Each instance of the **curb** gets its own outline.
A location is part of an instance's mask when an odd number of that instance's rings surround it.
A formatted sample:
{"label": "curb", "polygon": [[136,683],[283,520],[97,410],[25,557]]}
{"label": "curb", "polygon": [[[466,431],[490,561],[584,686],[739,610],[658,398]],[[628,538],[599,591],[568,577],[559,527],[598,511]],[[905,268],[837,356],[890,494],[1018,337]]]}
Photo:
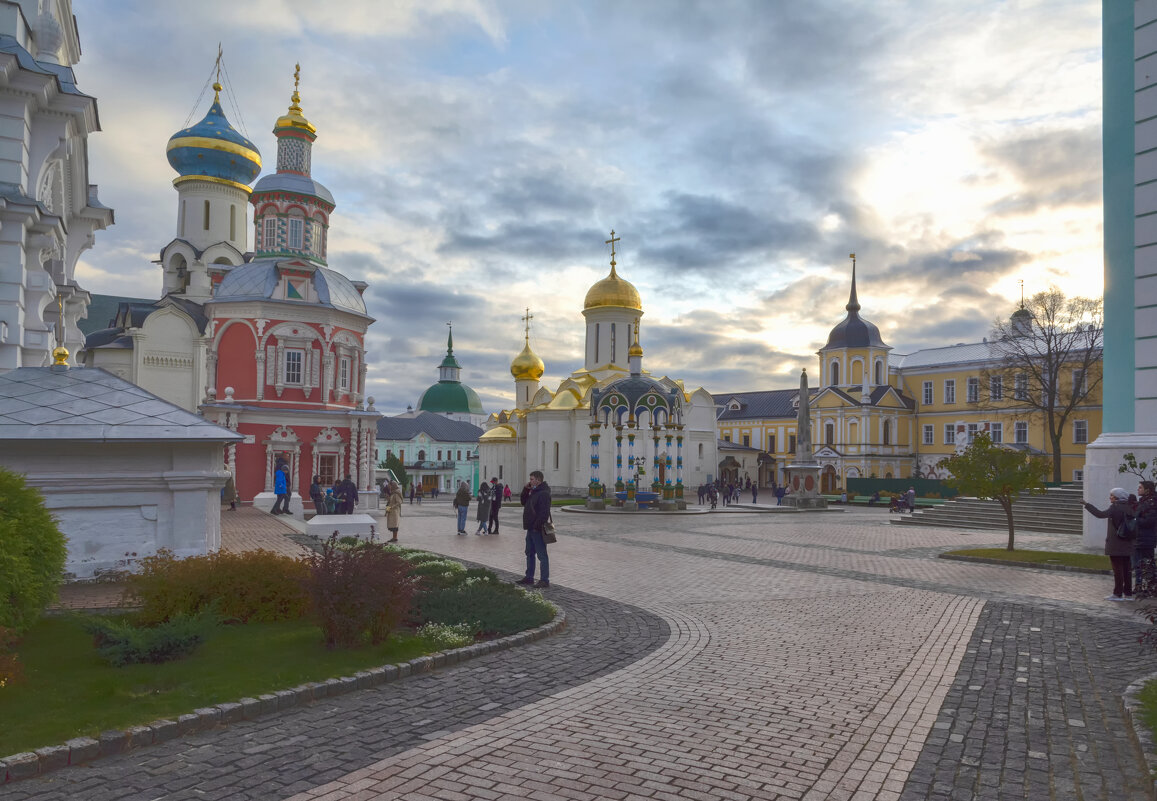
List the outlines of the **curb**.
{"label": "curb", "polygon": [[358,672],[354,675],[307,683],[284,690],[195,710],[174,720],[162,719],[147,725],[102,732],[97,738],[83,737],[72,739],[61,745],[49,746],[0,758],[0,785],[45,774],[63,768],[169,741],[190,733],[205,731],[233,723],[253,720],[326,698],[338,696],[461,663],[491,653],[530,643],[559,632],[566,627],[566,612],[559,608],[558,614],[548,624],[494,640],[430,654],[401,663],[386,665]]}
{"label": "curb", "polygon": [[1152,673],[1131,683],[1122,694],[1125,716],[1134,737],[1140,748],[1148,770],[1148,782],[1151,795],[1157,796],[1157,759],[1157,747],[1152,734],[1140,718],[1142,706],[1138,696],[1146,684],[1157,679],[1157,673]]}
{"label": "curb", "polygon": [[941,559],[1024,569],[1035,569],[1101,575],[1112,575],[1112,571],[1090,568],[1050,564],[1017,562],[981,557],[954,555],[943,553],[936,557]]}

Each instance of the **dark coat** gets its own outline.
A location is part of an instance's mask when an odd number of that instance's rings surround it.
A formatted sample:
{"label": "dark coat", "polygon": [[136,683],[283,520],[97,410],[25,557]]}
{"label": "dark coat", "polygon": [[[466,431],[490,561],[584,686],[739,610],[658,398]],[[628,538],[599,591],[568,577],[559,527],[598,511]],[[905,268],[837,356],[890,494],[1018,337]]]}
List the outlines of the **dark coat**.
{"label": "dark coat", "polygon": [[1136,548],[1145,550],[1154,549],[1157,545],[1157,495],[1150,494],[1141,496],[1137,505],[1138,534],[1134,544]]}
{"label": "dark coat", "polygon": [[1132,556],[1135,542],[1117,536],[1117,530],[1127,516],[1131,514],[1130,503],[1126,500],[1115,500],[1106,509],[1102,510],[1086,502],[1083,507],[1095,517],[1107,519],[1107,531],[1105,547],[1105,554],[1112,556]]}
{"label": "dark coat", "polygon": [[465,484],[461,484],[458,489],[454,498],[453,505],[455,508],[462,507],[469,507],[471,499],[470,493],[468,488]]}
{"label": "dark coat", "polygon": [[544,482],[524,493],[523,528],[529,531],[542,531],[543,526],[551,516],[551,492],[549,486]]}
{"label": "dark coat", "polygon": [[491,488],[492,494],[491,501],[493,510],[501,507],[503,500],[503,494],[504,486],[500,483],[494,483]]}

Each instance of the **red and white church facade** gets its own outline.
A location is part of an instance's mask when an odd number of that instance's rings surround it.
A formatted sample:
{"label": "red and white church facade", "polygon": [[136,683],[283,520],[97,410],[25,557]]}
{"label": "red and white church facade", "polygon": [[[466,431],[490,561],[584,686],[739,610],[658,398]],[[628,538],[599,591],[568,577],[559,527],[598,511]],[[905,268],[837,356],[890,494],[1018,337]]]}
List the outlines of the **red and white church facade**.
{"label": "red and white church facade", "polygon": [[[277,170],[248,187],[262,166],[257,148],[228,124],[217,97],[205,119],[170,138],[167,157],[180,176],[173,181],[178,193],[177,236],[162,250],[163,296],[152,304],[121,303],[111,328],[88,335],[84,364],[104,368],[244,436],[244,442],[228,445],[224,456],[242,501],[272,502],[275,464],[282,458],[290,464],[291,509],[299,515],[314,474],[327,486],[349,474],[363,496],[362,506],[375,501],[374,458],[377,420],[381,417],[365,394],[365,335],[371,322],[363,296],[367,284],[351,280],[327,264],[327,233],[335,202],[328,189],[311,178],[311,157],[317,129],[303,116],[296,86],[289,109],[274,125],[277,148]],[[253,205],[254,250],[247,250],[246,206]]]}

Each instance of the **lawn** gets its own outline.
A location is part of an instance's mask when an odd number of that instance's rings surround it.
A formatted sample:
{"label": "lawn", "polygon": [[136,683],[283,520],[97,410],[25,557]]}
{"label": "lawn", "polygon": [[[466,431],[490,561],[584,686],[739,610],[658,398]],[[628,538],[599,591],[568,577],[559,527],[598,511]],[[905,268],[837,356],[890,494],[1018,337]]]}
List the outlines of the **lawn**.
{"label": "lawn", "polygon": [[997,560],[1001,561],[1034,564],[1060,565],[1100,570],[1112,570],[1108,556],[1101,554],[1019,550],[1009,551],[1004,548],[982,548],[950,551],[945,553],[946,556],[962,556]]}
{"label": "lawn", "polygon": [[1157,742],[1157,681],[1152,681],[1145,684],[1138,696],[1141,706],[1141,715],[1142,721]]}
{"label": "lawn", "polygon": [[256,696],[308,682],[349,675],[371,667],[413,659],[425,652],[424,642],[412,636],[393,636],[382,645],[353,650],[325,650],[319,627],[307,621],[217,627],[196,652],[188,658],[163,664],[140,664],[117,668],[106,665],[97,655],[90,638],[71,618],[44,617],[17,648],[25,677],[0,689],[0,756],[60,743],[77,736],[94,736],[106,729],[121,729],[187,713],[201,707]]}

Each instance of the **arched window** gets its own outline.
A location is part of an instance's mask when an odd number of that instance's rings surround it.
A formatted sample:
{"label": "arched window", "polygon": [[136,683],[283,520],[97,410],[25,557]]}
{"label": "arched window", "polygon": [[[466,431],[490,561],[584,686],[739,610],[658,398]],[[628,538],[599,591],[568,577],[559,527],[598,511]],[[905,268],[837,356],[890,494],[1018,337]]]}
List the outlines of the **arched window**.
{"label": "arched window", "polygon": [[883,384],[883,363],[877,359],[874,366],[874,384],[879,385]]}
{"label": "arched window", "polygon": [[426,458],[426,453],[423,449],[418,451],[417,461],[424,461]]}
{"label": "arched window", "polygon": [[886,420],[883,423],[883,444],[887,445],[891,444],[891,428],[890,421]]}
{"label": "arched window", "polygon": [[207,231],[210,229],[210,201],[205,199],[203,206],[203,229]]}
{"label": "arched window", "polygon": [[838,361],[833,361],[830,366],[830,385],[834,386],[839,384],[840,373]]}

